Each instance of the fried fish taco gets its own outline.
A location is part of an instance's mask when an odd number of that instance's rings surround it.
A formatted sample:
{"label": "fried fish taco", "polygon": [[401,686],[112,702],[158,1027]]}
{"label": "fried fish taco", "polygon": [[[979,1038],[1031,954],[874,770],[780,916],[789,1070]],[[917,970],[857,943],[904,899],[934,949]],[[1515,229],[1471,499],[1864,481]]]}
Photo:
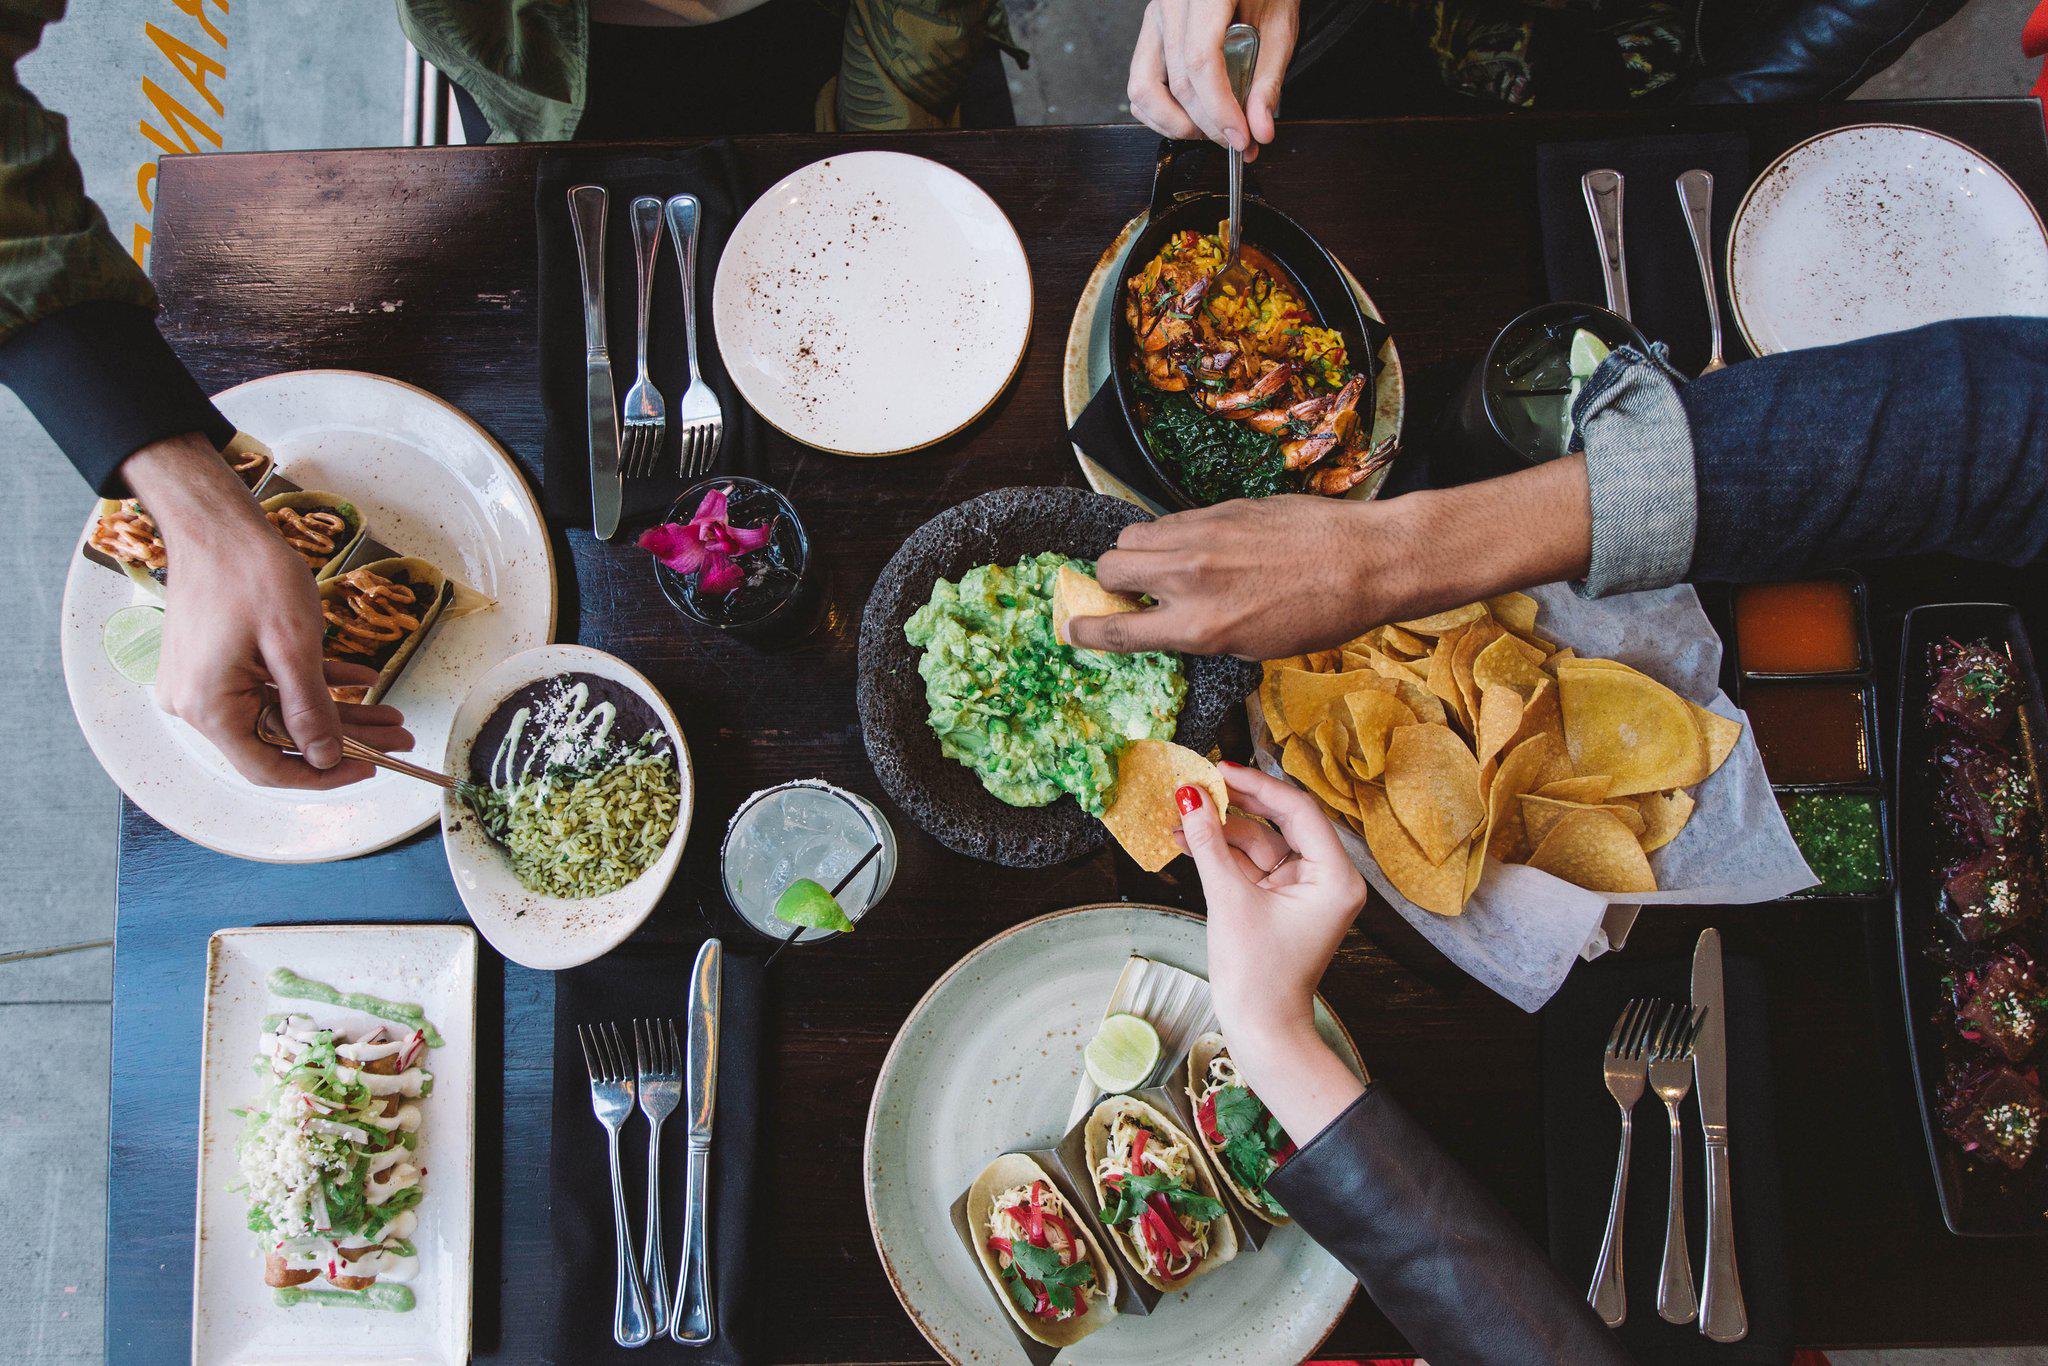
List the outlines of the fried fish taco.
{"label": "fried fish taco", "polygon": [[350,551],[364,538],[366,528],[362,514],[354,504],[336,494],[314,491],[282,493],[262,501],[261,507],[266,518],[292,548],[305,560],[318,582],[338,574]]}
{"label": "fried fish taco", "polygon": [[1277,1227],[1291,1223],[1291,1218],[1266,1188],[1267,1179],[1297,1150],[1277,1121],[1239,1075],[1220,1032],[1201,1035],[1191,1047],[1187,1060],[1187,1093],[1195,1115],[1197,1132],[1222,1182],[1250,1213]]}
{"label": "fried fish taco", "polygon": [[451,593],[448,578],[432,565],[416,557],[395,557],[366,564],[327,579],[319,588],[326,625],[323,653],[327,659],[366,665],[379,671],[374,685],[331,689],[338,701],[373,703],[381,700],[432,628]]}
{"label": "fried fish taco", "polygon": [[1084,1132],[1085,1151],[1102,1218],[1126,1259],[1144,1281],[1161,1292],[1174,1290],[1235,1256],[1237,1241],[1213,1177],[1193,1140],[1159,1110],[1131,1096],[1113,1096],[1101,1102],[1089,1117]]}
{"label": "fried fish taco", "polygon": [[1101,1243],[1084,1228],[1084,1219],[1068,1207],[1042,1168],[1029,1156],[1008,1153],[989,1163],[968,1191],[966,1213],[982,1269],[1018,1326],[1034,1340],[1057,1349],[1071,1345],[1115,1318],[1116,1277]]}

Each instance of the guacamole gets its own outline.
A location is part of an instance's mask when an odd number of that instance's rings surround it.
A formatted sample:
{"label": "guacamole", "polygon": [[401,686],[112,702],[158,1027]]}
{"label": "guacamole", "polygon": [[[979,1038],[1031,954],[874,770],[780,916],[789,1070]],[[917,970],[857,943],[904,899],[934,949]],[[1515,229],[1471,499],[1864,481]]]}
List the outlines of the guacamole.
{"label": "guacamole", "polygon": [[1092,565],[1048,551],[1010,566],[982,565],[967,572],[958,583],[942,580],[904,626],[908,642],[923,649],[918,668],[926,686],[930,723],[944,754],[974,769],[990,793],[1013,806],[1043,806],[1069,793],[1092,815],[1101,816],[1115,785],[1117,754],[1129,740],[1171,738],[1187,688],[1178,657],[1165,653],[1114,654],[1062,646],[1053,635],[1051,609],[1054,579],[1063,564],[1092,573]]}

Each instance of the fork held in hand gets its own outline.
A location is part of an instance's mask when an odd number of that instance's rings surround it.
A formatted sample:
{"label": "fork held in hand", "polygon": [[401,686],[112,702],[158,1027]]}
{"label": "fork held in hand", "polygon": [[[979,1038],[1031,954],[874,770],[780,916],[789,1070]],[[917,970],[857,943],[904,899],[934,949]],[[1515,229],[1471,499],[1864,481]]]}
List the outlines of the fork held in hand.
{"label": "fork held in hand", "polygon": [[1620,1108],[1621,1120],[1619,1155],[1603,1243],[1587,1300],[1608,1326],[1619,1327],[1626,1318],[1626,1296],[1623,1268],[1623,1220],[1630,1163],[1632,1132],[1632,1106],[1641,1098],[1646,1079],[1645,1045],[1670,1006],[1640,997],[1630,1001],[1615,1026],[1604,1052],[1603,1068],[1606,1087]]}
{"label": "fork held in hand", "polygon": [[678,260],[682,287],[683,323],[688,385],[676,407],[680,448],[679,475],[689,479],[702,478],[713,472],[723,434],[723,413],[716,391],[702,378],[699,365],[695,313],[700,203],[693,195],[681,194],[668,198],[664,210]]}
{"label": "fork held in hand", "polygon": [[666,1325],[670,1316],[660,1205],[660,1147],[663,1122],[677,1108],[681,1097],[681,1046],[673,1020],[635,1020],[633,1026],[637,1067],[638,1102],[650,1125],[646,1167],[647,1215],[641,1265],[656,1331]]}
{"label": "fork held in hand", "polygon": [[1705,1013],[1705,1007],[1678,1007],[1669,1011],[1651,1045],[1651,1056],[1647,1070],[1650,1087],[1666,1105],[1669,1122],[1669,1174],[1667,1194],[1667,1220],[1657,1299],[1659,1316],[1674,1324],[1692,1323],[1697,1317],[1699,1306],[1689,1259],[1685,1220],[1683,1166],[1684,1144],[1680,1107],[1692,1084],[1694,1047]]}
{"label": "fork held in hand", "polygon": [[662,230],[662,205],[659,199],[646,195],[633,200],[629,209],[637,277],[636,313],[637,376],[624,397],[622,468],[626,477],[644,477],[652,473],[666,434],[666,417],[662,395],[649,376],[649,330],[653,282]]}
{"label": "fork held in hand", "polygon": [[593,1110],[608,1134],[617,1270],[613,1336],[620,1346],[637,1347],[650,1341],[654,1332],[645,1289],[631,1245],[629,1221],[623,1194],[619,1142],[621,1127],[634,1111],[635,1077],[616,1025],[578,1026],[578,1034],[590,1079]]}

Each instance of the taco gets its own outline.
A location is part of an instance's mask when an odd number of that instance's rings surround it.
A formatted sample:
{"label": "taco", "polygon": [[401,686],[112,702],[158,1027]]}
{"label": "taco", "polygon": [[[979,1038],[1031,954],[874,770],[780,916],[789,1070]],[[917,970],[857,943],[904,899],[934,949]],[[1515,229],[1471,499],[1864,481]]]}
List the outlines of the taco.
{"label": "taco", "polygon": [[1101,1217],[1128,1263],[1146,1283],[1163,1292],[1175,1290],[1236,1255],[1237,1240],[1212,1174],[1193,1140],[1157,1109],[1131,1096],[1112,1096],[1099,1103],[1087,1121],[1083,1141]]}
{"label": "taco", "polygon": [[318,582],[337,574],[347,557],[365,535],[364,517],[354,504],[336,494],[312,491],[282,493],[262,501],[264,516],[296,552],[306,561]]}
{"label": "taco", "polygon": [[1293,1142],[1252,1090],[1241,1079],[1221,1034],[1212,1032],[1195,1039],[1187,1058],[1187,1094],[1194,1111],[1197,1132],[1222,1182],[1245,1209],[1270,1224],[1283,1227],[1292,1221],[1265,1186],[1272,1174],[1297,1150]]}
{"label": "taco", "polygon": [[330,689],[337,701],[375,703],[386,693],[434,625],[451,593],[448,578],[432,565],[416,557],[394,557],[369,563],[327,579],[319,588],[327,628],[322,652],[327,659],[369,665],[380,673],[374,685]]}
{"label": "taco", "polygon": [[258,439],[238,431],[221,452],[224,460],[253,494],[260,490],[274,469],[275,461],[270,449]]}
{"label": "taco", "polygon": [[[116,563],[137,585],[160,597],[166,580],[165,548],[159,528],[137,499],[101,499],[98,504],[98,518],[88,538],[88,546]],[[239,432],[222,453],[223,458],[252,494],[266,482],[274,468],[274,460],[264,444]]]}
{"label": "taco", "polygon": [[1115,1318],[1116,1278],[1104,1249],[1062,1199],[1042,1168],[1029,1156],[1008,1153],[993,1160],[968,1191],[966,1213],[978,1258],[987,1278],[1019,1327],[1034,1340],[1057,1349],[1078,1341]]}

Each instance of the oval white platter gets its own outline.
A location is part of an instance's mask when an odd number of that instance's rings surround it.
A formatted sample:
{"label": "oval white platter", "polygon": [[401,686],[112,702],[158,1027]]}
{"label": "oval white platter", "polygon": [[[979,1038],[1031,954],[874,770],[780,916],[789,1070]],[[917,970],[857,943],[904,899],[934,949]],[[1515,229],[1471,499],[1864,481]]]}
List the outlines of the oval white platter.
{"label": "oval white platter", "polygon": [[[342,493],[362,508],[376,540],[441,567],[496,603],[494,608],[438,624],[384,701],[403,710],[419,756],[440,755],[456,708],[473,680],[500,659],[546,640],[555,629],[556,583],[550,545],[538,505],[514,462],[487,432],[455,407],[412,385],[352,370],[286,372],[241,384],[214,397],[225,417],[272,448],[280,472],[300,486]],[[96,757],[123,792],[170,830],[217,852],[266,862],[305,863],[357,856],[390,845],[432,824],[441,806],[434,787],[388,772],[328,793],[262,789],[241,778],[195,730],[158,710],[152,689],[124,679],[107,660],[100,640],[104,622],[119,607],[148,599],[126,577],[74,554],[66,582],[60,636],[67,689],[76,717]],[[97,515],[91,512],[79,536],[82,545]]]}
{"label": "oval white platter", "polygon": [[1838,343],[1963,317],[2048,314],[2048,233],[2030,202],[1999,166],[1963,143],[1924,129],[1894,124],[1865,124],[1836,129],[1799,143],[1776,159],[1750,187],[1737,210],[1728,238],[1726,271],[1736,325],[1756,355]]}
{"label": "oval white platter", "polygon": [[581,899],[558,898],[528,891],[518,881],[502,848],[491,841],[461,801],[448,792],[441,806],[444,845],[456,888],[474,924],[493,948],[510,960],[536,970],[561,970],[591,961],[617,946],[645,921],[674,876],[691,822],[694,786],[690,757],[680,723],[662,695],[644,675],[614,656],[578,644],[541,645],[505,660],[477,680],[454,717],[442,760],[442,771],[459,777],[468,773],[473,739],[499,703],[524,685],[563,673],[588,673],[623,684],[642,697],[666,728],[679,775],[680,803],[676,825],[660,857],[628,885],[603,896]]}
{"label": "oval white platter", "polygon": [[[1023,923],[977,946],[933,985],[902,1025],[877,1079],[866,1126],[864,1165],[868,1211],[884,1269],[907,1313],[935,1350],[951,1362],[1022,1361],[1022,1354],[981,1270],[962,1246],[951,1220],[950,1205],[989,1160],[1004,1151],[1051,1146],[1062,1136],[1082,1072],[1082,1055],[1129,956],[1135,953],[1201,974],[1207,970],[1204,921],[1164,907],[1115,904],[1072,908]],[[1258,1363],[1306,1360],[1337,1323],[1358,1287],[1352,1276],[1294,1225],[1162,1301],[1149,1317],[1125,1315],[1061,1354],[1073,1366],[1148,1366],[1155,1362]],[[1354,1044],[1319,999],[1316,1024],[1325,1039],[1362,1075]]]}
{"label": "oval white platter", "polygon": [[928,446],[964,428],[996,400],[1022,360],[1032,315],[1032,285],[1024,249],[1005,213],[985,191],[961,174],[932,160],[895,152],[864,150],[830,157],[793,172],[764,193],[738,222],[717,267],[711,310],[722,357],[743,398],[768,422],[797,441],[834,453],[863,456],[894,455]]}

